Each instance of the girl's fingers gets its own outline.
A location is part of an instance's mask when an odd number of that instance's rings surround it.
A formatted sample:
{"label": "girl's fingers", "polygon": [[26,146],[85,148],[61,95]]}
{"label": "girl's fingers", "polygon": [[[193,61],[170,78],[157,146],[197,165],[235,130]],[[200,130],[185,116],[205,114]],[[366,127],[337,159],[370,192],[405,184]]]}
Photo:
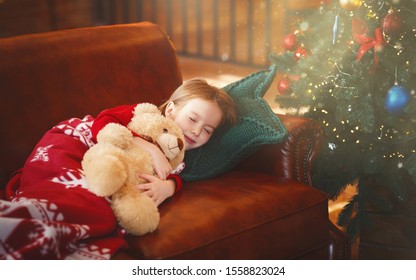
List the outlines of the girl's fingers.
{"label": "girl's fingers", "polygon": [[137,175],[139,176],[139,177],[148,181],[149,182],[154,181],[155,177],[155,176],[147,174],[141,173]]}

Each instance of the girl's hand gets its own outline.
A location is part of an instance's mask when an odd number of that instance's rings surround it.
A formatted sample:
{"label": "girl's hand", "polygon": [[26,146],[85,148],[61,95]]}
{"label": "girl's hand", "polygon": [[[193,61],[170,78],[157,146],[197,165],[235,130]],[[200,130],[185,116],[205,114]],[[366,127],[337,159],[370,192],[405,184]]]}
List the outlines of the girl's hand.
{"label": "girl's hand", "polygon": [[175,182],[172,180],[162,180],[158,177],[146,174],[137,174],[141,178],[147,180],[147,183],[142,183],[144,184],[137,185],[137,188],[144,191],[144,194],[148,195],[155,203],[158,206],[165,200],[173,195],[175,190]]}
{"label": "girl's hand", "polygon": [[172,170],[172,167],[170,163],[166,157],[160,149],[155,145],[139,137],[134,137],[134,143],[147,151],[151,156],[153,164],[153,167],[156,173],[159,177],[160,179],[165,180]]}

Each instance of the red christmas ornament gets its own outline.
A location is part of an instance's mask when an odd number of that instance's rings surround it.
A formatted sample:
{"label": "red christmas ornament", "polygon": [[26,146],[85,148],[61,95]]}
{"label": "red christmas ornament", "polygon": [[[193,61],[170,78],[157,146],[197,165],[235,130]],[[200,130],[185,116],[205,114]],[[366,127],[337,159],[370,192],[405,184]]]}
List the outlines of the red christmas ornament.
{"label": "red christmas ornament", "polygon": [[288,34],[284,37],[283,41],[283,45],[284,49],[288,51],[292,51],[296,48],[298,44],[296,35],[294,34]]}
{"label": "red christmas ornament", "polygon": [[382,26],[381,26],[384,38],[388,42],[392,40],[398,39],[402,32],[403,32],[404,26],[404,22],[402,17],[399,12],[390,12],[383,18],[382,22]]}
{"label": "red christmas ornament", "polygon": [[292,91],[290,80],[288,78],[284,77],[279,81],[277,86],[279,93],[281,93],[283,95],[290,94]]}
{"label": "red christmas ornament", "polygon": [[306,48],[302,47],[299,47],[295,50],[294,55],[296,61],[297,61],[301,58],[307,56],[308,53],[307,52]]}

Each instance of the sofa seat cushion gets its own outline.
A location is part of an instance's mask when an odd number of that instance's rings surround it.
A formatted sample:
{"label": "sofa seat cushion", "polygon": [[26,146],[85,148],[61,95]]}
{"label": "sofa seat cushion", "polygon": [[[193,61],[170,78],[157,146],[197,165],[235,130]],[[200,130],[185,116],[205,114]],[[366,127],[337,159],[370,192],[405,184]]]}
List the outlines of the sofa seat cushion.
{"label": "sofa seat cushion", "polygon": [[274,176],[263,174],[230,172],[223,176],[209,180],[186,184],[182,192],[160,206],[161,220],[159,227],[155,232],[140,237],[132,236],[125,237],[130,247],[127,251],[120,253],[121,258],[160,259],[292,259],[307,254],[317,248],[322,248],[328,244],[328,230],[327,199],[326,195],[318,190],[292,180],[280,180]]}

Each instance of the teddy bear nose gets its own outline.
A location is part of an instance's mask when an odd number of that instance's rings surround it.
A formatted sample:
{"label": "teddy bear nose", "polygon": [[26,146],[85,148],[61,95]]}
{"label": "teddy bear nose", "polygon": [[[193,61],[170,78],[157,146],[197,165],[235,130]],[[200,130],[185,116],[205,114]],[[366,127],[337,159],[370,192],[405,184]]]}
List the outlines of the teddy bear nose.
{"label": "teddy bear nose", "polygon": [[183,141],[179,138],[177,138],[178,146],[180,150],[182,150],[184,146],[184,145]]}

